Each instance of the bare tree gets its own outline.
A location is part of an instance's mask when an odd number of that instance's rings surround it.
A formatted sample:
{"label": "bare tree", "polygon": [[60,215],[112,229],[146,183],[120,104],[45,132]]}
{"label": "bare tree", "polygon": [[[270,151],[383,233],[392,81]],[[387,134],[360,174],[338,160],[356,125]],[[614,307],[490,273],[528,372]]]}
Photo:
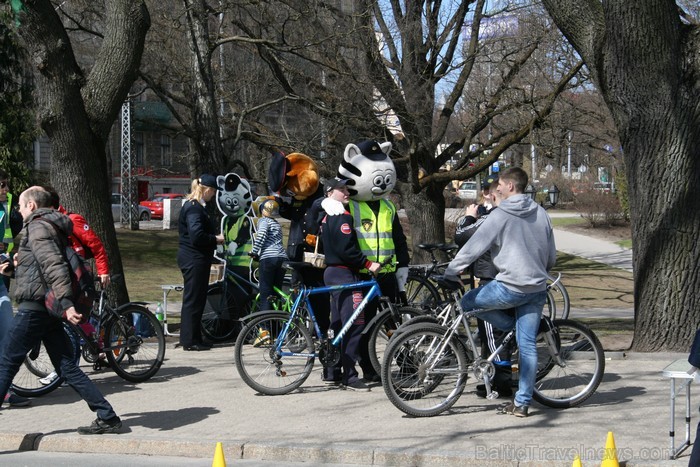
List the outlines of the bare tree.
{"label": "bare tree", "polygon": [[700,73],[700,28],[696,20],[673,1],[663,2],[644,0],[632,4],[622,1],[606,1],[543,0],[544,5],[558,26],[585,61],[614,118],[623,150],[628,184],[633,235],[634,262],[635,334],[632,348],[643,351],[664,350],[686,351],[698,324],[700,277],[697,270],[700,262],[700,211],[696,208],[700,192],[700,89],[697,84]]}
{"label": "bare tree", "polygon": [[[99,38],[98,50],[89,66],[84,68],[78,64],[70,38],[55,6],[48,0],[24,1],[15,15],[23,47],[27,50],[28,63],[34,72],[39,123],[52,143],[51,183],[62,193],[62,202],[68,209],[82,213],[105,242],[113,273],[122,273],[122,268],[110,206],[110,188],[105,150],[108,135],[137,72],[150,19],[143,0],[112,0],[105,2],[100,30],[93,36]],[[120,302],[129,298],[124,283],[120,280],[118,295]]]}

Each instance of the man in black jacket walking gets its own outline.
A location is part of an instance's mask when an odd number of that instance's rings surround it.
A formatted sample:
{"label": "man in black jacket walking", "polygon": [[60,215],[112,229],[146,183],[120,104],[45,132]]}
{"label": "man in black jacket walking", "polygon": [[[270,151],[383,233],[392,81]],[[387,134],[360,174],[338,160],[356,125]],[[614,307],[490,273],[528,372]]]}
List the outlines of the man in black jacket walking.
{"label": "man in black jacket walking", "polygon": [[[50,315],[44,303],[44,298],[48,287],[52,289],[63,310],[63,319],[77,325],[84,317],[73,307],[70,268],[66,261],[64,251],[68,236],[72,230],[72,223],[68,217],[51,209],[51,195],[41,187],[34,186],[24,191],[19,197],[19,209],[24,219],[23,234],[18,253],[15,257],[16,281],[15,297],[19,305],[7,337],[4,341],[0,359],[0,395],[4,396],[29,350],[42,340],[59,376],[63,376],[67,382],[86,402],[91,410],[97,413],[97,418],[91,425],[78,428],[80,434],[117,433],[122,426],[122,422],[113,409],[91,380],[79,368],[65,334],[61,319]],[[62,231],[64,237],[62,245],[52,224]]]}

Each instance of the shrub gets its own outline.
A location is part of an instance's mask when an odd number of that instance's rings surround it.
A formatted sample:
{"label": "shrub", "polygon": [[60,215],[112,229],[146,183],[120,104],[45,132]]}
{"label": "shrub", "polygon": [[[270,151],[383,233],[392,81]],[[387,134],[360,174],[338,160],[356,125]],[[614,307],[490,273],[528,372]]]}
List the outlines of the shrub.
{"label": "shrub", "polygon": [[613,194],[592,190],[577,195],[574,203],[574,207],[588,223],[590,227],[611,226],[624,222],[625,218],[621,208],[618,198]]}

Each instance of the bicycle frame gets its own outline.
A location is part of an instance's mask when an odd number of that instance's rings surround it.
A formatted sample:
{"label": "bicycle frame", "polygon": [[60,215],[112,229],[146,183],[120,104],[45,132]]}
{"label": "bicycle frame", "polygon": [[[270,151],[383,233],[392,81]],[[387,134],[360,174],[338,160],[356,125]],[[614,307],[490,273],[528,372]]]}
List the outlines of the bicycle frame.
{"label": "bicycle frame", "polygon": [[[216,257],[225,264],[224,278],[221,282],[226,282],[225,287],[234,286],[243,293],[249,296],[249,302],[257,302],[259,299],[259,285],[251,280],[247,279],[236,272],[229,266],[227,260]],[[272,288],[277,295],[281,298],[285,305],[283,305],[282,310],[283,310],[289,306],[287,305],[290,301],[291,295],[286,293],[282,290],[275,286]],[[252,293],[247,290],[244,286],[248,286],[252,291]]]}
{"label": "bicycle frame", "polygon": [[295,318],[299,317],[299,310],[306,310],[313,323],[315,332],[320,339],[324,339],[326,336],[319,327],[309,299],[310,296],[324,293],[361,288],[369,288],[369,290],[348,320],[331,342],[334,347],[338,347],[343,337],[348,331],[358,316],[374,298],[383,296],[375,278],[369,279],[371,280],[347,284],[309,288],[299,284],[299,289],[291,309],[289,319],[280,333],[275,346],[276,353],[281,356],[302,356],[307,357],[312,354],[306,354],[291,352],[285,352],[281,350],[282,345]]}

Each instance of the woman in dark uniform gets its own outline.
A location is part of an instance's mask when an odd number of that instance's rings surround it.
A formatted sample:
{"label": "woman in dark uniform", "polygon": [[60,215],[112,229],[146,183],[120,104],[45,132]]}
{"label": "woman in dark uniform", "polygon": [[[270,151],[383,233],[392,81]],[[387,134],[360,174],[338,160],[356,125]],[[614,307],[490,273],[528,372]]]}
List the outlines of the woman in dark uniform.
{"label": "woman in dark uniform", "polygon": [[[361,280],[358,274],[361,269],[366,268],[373,273],[380,269],[380,264],[368,260],[360,249],[354,228],[352,216],[346,210],[343,214],[324,217],[321,227],[326,266],[324,274],[324,281],[327,286],[353,283]],[[360,357],[359,348],[361,335],[365,324],[363,311],[357,318],[343,338],[341,345],[341,359],[339,367],[324,369],[325,381],[341,382],[348,389],[359,391],[368,391],[369,387],[359,378],[355,365]],[[362,301],[364,294],[362,289],[331,292],[331,328],[337,333],[352,315],[357,305]],[[325,186],[328,197],[347,205],[349,201],[349,193],[346,186],[347,180],[335,178],[327,181]]]}
{"label": "woman in dark uniform", "polygon": [[218,243],[223,245],[224,239],[222,234],[216,235],[215,227],[205,209],[206,203],[212,201],[217,191],[216,176],[204,174],[198,179],[193,180],[190,193],[186,197],[179,218],[178,228],[179,232],[179,247],[177,261],[182,273],[184,281],[183,301],[181,316],[180,345],[187,351],[196,351],[209,350],[211,346],[202,342],[201,327],[201,320],[205,305],[210,271],[214,252]]}

